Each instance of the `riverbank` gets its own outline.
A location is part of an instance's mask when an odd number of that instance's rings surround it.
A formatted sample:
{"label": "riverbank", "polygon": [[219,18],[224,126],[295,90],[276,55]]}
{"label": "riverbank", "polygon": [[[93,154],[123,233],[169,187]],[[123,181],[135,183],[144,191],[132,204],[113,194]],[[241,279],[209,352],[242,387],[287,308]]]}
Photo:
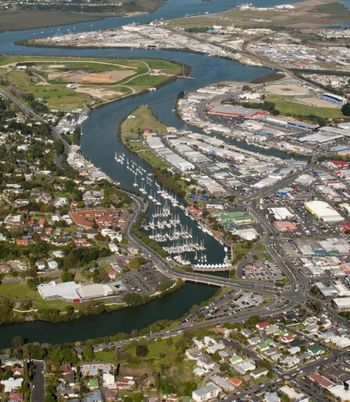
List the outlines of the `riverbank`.
{"label": "riverbank", "polygon": [[146,304],[161,298],[178,290],[184,285],[181,279],[173,282],[164,283],[163,287],[152,295],[138,299],[134,299],[130,298],[123,302],[119,303],[111,301],[107,298],[88,301],[78,305],[62,300],[55,300],[47,301],[42,299],[37,292],[22,284],[9,287],[10,284],[4,284],[0,285],[0,299],[7,301],[10,304],[16,304],[21,296],[26,296],[25,301],[22,297],[21,303],[27,305],[29,309],[12,308],[13,314],[6,319],[0,320],[0,326],[7,324],[30,322],[47,322],[54,323],[67,322],[86,317],[112,312]]}

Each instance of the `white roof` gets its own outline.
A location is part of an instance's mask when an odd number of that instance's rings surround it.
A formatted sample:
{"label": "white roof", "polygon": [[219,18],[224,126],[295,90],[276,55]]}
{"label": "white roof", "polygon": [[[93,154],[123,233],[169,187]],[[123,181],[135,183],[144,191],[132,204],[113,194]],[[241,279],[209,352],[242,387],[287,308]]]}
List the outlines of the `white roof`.
{"label": "white roof", "polygon": [[307,209],[312,213],[321,219],[325,220],[326,221],[332,221],[336,222],[341,221],[344,219],[338,212],[327,203],[323,201],[317,200],[310,200],[312,201],[308,201],[304,204]]}
{"label": "white roof", "polygon": [[88,284],[90,285],[85,285],[80,287],[77,290],[77,292],[82,299],[89,298],[95,298],[108,296],[112,294],[113,292],[111,288],[107,285],[99,284]]}
{"label": "white roof", "polygon": [[288,208],[284,207],[278,207],[274,208],[269,208],[270,212],[274,215],[275,219],[280,220],[290,219],[290,218],[294,217],[294,215]]}
{"label": "white roof", "polygon": [[339,309],[340,308],[350,308],[350,297],[343,297],[341,298],[335,298],[333,301]]}
{"label": "white roof", "polygon": [[77,289],[81,286],[73,281],[61,283],[57,283],[54,281],[38,285],[37,289],[40,294],[44,299],[55,298],[61,298],[69,300],[80,299],[79,295],[77,293]]}
{"label": "white roof", "polygon": [[335,386],[327,390],[338,399],[339,397],[341,401],[346,401],[350,400],[350,389],[344,389],[346,388],[342,385],[335,385]]}

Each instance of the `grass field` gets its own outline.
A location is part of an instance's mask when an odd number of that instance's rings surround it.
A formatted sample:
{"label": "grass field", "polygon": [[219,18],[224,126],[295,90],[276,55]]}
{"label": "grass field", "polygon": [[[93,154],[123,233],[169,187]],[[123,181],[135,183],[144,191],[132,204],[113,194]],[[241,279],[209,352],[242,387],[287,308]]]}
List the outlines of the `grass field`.
{"label": "grass field", "polygon": [[344,118],[344,116],[340,109],[333,108],[310,106],[298,103],[293,102],[281,97],[277,96],[269,96],[268,100],[275,103],[275,107],[280,113],[285,115],[287,114],[306,117],[311,115],[318,116],[322,118],[329,119]]}
{"label": "grass field", "polygon": [[59,300],[53,300],[48,302],[42,299],[38,292],[35,290],[30,289],[28,285],[24,284],[12,283],[5,284],[0,284],[0,295],[9,299],[14,302],[27,302],[31,301],[34,308],[45,309],[49,309],[53,308],[63,310],[68,306],[72,305],[71,303]]}
{"label": "grass field", "polygon": [[133,112],[133,113],[126,118],[122,124],[121,129],[121,133],[122,137],[126,138],[137,134],[139,130],[148,129],[152,131],[162,135],[167,134],[167,126],[161,123],[158,119],[153,113],[151,109],[146,105],[142,105]]}
{"label": "grass field", "polygon": [[180,66],[172,61],[153,59],[90,58],[78,58],[34,56],[0,56],[0,75],[4,87],[11,88],[12,93],[19,94],[22,98],[26,94],[32,94],[34,98],[43,102],[48,108],[66,111],[78,108],[85,109],[104,102],[118,99],[132,94],[136,94],[153,87],[157,87],[164,84],[175,77],[180,72]]}

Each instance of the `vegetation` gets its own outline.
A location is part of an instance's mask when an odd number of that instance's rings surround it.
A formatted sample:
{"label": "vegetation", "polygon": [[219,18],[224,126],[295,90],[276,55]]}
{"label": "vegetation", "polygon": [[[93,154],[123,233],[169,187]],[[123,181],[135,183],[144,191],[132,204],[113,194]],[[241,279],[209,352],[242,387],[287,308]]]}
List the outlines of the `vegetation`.
{"label": "vegetation", "polygon": [[329,107],[323,107],[309,106],[304,104],[292,102],[286,98],[284,98],[277,96],[269,96],[268,100],[275,104],[275,108],[279,113],[284,115],[307,119],[311,120],[320,119],[340,119],[345,117],[341,110],[337,108]]}

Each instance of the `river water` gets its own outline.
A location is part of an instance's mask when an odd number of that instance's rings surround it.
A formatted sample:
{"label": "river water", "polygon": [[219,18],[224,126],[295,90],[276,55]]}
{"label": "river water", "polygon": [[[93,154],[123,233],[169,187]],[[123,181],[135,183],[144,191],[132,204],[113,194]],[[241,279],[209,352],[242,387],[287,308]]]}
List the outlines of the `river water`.
{"label": "river water", "polygon": [[[92,111],[82,127],[83,134],[81,144],[82,153],[99,168],[126,188],[133,189],[134,175],[114,160],[114,152],[121,152],[151,173],[149,167],[136,156],[128,152],[117,138],[118,127],[125,116],[141,104],[148,104],[154,112],[165,124],[179,128],[186,128],[185,124],[173,113],[179,92],[192,90],[220,80],[232,80],[249,81],[268,72],[268,69],[247,66],[224,59],[183,52],[155,50],[99,49],[65,49],[19,46],[14,43],[19,40],[49,36],[57,33],[76,32],[114,27],[134,21],[144,23],[161,18],[172,18],[189,14],[197,14],[205,12],[218,12],[237,5],[241,1],[219,0],[206,2],[199,0],[170,0],[153,14],[129,18],[113,17],[90,23],[82,23],[74,25],[34,30],[0,33],[0,54],[27,54],[108,57],[154,57],[172,60],[190,66],[192,80],[178,79],[162,87],[155,92],[149,92],[136,96],[107,104]],[[52,343],[67,342],[115,334],[120,331],[129,331],[142,328],[160,319],[176,319],[185,314],[194,304],[198,304],[208,299],[215,293],[216,289],[208,286],[188,283],[175,292],[146,305],[114,312],[82,318],[66,323],[57,323],[35,322],[4,325],[0,327],[0,347],[7,347],[13,337],[19,335],[30,341],[48,342]],[[209,263],[222,262],[225,255],[223,247],[214,239],[201,231],[180,209],[176,207],[176,212],[180,217],[183,224],[191,227],[195,237],[204,239]],[[274,5],[284,1],[257,0],[254,5]],[[235,144],[254,151],[260,151],[256,147],[235,142]],[[271,152],[277,156],[286,157],[285,154]]]}

